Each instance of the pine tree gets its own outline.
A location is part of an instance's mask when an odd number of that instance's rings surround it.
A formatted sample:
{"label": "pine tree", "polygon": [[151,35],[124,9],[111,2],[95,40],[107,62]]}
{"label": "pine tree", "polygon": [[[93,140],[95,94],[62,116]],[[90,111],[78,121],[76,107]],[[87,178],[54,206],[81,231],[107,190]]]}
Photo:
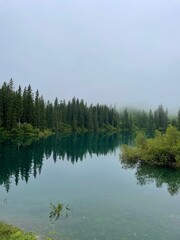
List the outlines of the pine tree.
{"label": "pine tree", "polygon": [[16,101],[15,99],[16,105],[15,103],[16,107],[16,119],[18,123],[19,128],[22,121],[23,108],[23,104],[22,93],[21,86],[19,86],[18,90],[16,92]]}
{"label": "pine tree", "polygon": [[125,132],[131,132],[132,128],[132,120],[128,112],[127,108],[126,108],[123,113],[121,119],[121,130]]}
{"label": "pine tree", "polygon": [[58,104],[59,106],[58,101],[58,99],[57,96],[54,102],[53,113],[53,127],[57,132],[58,128]]}
{"label": "pine tree", "polygon": [[155,124],[155,128],[161,130],[159,131],[165,132],[166,129],[168,125],[168,112],[166,108],[166,112],[164,109],[162,105],[160,105],[156,111],[155,109],[154,116]]}
{"label": "pine tree", "polygon": [[94,131],[97,132],[99,127],[98,120],[97,107],[95,106],[94,105],[92,109],[92,113],[93,117],[92,115],[93,121]]}
{"label": "pine tree", "polygon": [[34,124],[34,98],[33,93],[31,87],[31,85],[29,85],[27,89],[27,104],[26,102],[27,106],[27,122],[32,124],[33,126]]}
{"label": "pine tree", "polygon": [[89,131],[93,131],[94,127],[93,124],[92,109],[92,105],[88,108],[87,113],[87,128]]}
{"label": "pine tree", "polygon": [[39,100],[39,126],[40,130],[44,130],[45,128],[45,123],[46,119],[44,118],[46,118],[45,107],[45,103],[43,97],[41,96]]}
{"label": "pine tree", "polygon": [[35,94],[35,98],[34,109],[35,115],[34,120],[34,124],[38,129],[40,126],[40,104],[39,95],[39,91],[37,90]]}
{"label": "pine tree", "polygon": [[77,131],[77,107],[78,109],[77,105],[79,104],[79,100],[78,102],[75,98],[75,96],[72,100],[72,122],[71,123],[72,127],[72,131],[75,132]]}
{"label": "pine tree", "polygon": [[34,126],[35,124],[35,120],[34,103],[34,98],[33,93],[31,87],[31,85],[29,85],[27,89],[26,86],[24,89],[22,98],[23,102],[23,107],[22,122],[24,123],[28,123]]}
{"label": "pine tree", "polygon": [[46,128],[51,129],[53,129],[53,107],[52,102],[51,104],[48,100],[45,110],[45,114],[46,118],[45,116],[46,120]]}
{"label": "pine tree", "polygon": [[147,130],[150,135],[152,135],[153,134],[155,129],[154,128],[154,117],[152,111],[152,110],[149,111],[148,120],[148,125]]}

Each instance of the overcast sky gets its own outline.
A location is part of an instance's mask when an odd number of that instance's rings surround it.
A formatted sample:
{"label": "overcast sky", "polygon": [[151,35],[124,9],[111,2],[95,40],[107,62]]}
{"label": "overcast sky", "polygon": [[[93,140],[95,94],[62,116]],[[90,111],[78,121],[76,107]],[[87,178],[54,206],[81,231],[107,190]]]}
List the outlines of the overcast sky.
{"label": "overcast sky", "polygon": [[70,99],[75,96],[89,103],[102,103],[120,106],[128,106],[142,108],[153,108],[161,104],[173,110],[179,109],[180,105],[180,0],[175,0],[0,0],[0,84],[13,78],[16,87],[30,84],[34,90],[38,89],[45,99],[53,101],[56,96],[60,99]]}

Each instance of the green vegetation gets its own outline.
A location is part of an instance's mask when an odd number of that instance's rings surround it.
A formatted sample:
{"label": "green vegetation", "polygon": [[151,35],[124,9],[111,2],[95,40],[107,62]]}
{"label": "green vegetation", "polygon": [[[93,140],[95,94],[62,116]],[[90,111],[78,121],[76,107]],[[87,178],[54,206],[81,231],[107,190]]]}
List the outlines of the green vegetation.
{"label": "green vegetation", "polygon": [[66,216],[67,218],[68,214],[68,211],[70,211],[70,208],[68,206],[64,206],[63,204],[59,202],[60,203],[58,203],[55,205],[51,203],[50,207],[51,209],[50,213],[49,214],[49,218],[51,222],[52,223],[53,223],[59,219],[61,215],[62,216]]}
{"label": "green vegetation", "polygon": [[135,147],[131,147],[126,145],[122,146],[122,152],[121,157],[123,161],[134,162],[143,162],[154,165],[159,165],[175,167],[180,167],[180,133],[177,129],[177,128],[173,126],[169,126],[164,134],[156,130],[156,134],[154,138],[147,138],[144,133],[141,132],[137,134],[136,140]]}
{"label": "green vegetation", "polygon": [[170,119],[168,116],[168,112],[167,108],[166,111],[161,104],[154,112],[151,109],[149,112],[137,110],[129,110],[125,109],[124,111],[120,113],[120,127],[121,131],[126,132],[132,132],[143,131],[150,136],[154,136],[155,130],[160,130],[158,131],[164,132],[169,124],[171,124],[177,127],[178,117],[172,118]]}
{"label": "green vegetation", "polygon": [[9,138],[19,140],[23,138],[23,142],[24,140],[24,138],[37,138],[37,139],[45,137],[43,138],[45,138],[53,134],[53,133],[50,129],[46,129],[42,131],[39,129],[32,126],[31,124],[24,123],[18,128],[13,128],[9,131],[8,131],[4,128],[0,128],[0,139],[3,140],[9,139]]}
{"label": "green vegetation", "polygon": [[[39,238],[39,237],[32,233],[26,233],[20,229],[14,226],[7,224],[3,222],[0,222],[0,239],[3,240],[39,240],[43,238]],[[48,238],[48,236],[42,239],[47,240],[52,240],[55,238],[50,236]],[[54,234],[50,234],[50,235],[54,235],[55,233]]]}
{"label": "green vegetation", "polygon": [[37,238],[34,234],[30,233],[25,233],[21,230],[20,229],[4,223],[2,222],[0,222],[0,239],[3,240],[37,240]]}
{"label": "green vegetation", "polygon": [[[11,225],[7,224],[3,222],[0,222],[0,239],[3,240],[38,240],[39,238],[39,237],[32,233],[26,233],[18,228]],[[58,202],[57,205],[51,204],[50,206],[51,210],[49,214],[49,218],[51,222],[52,223],[53,223],[61,217],[64,216],[68,217],[68,211],[70,211],[70,209],[68,206],[64,206],[62,203]],[[42,238],[45,240],[52,240],[55,238],[49,237]],[[55,234],[54,232],[53,236]]]}
{"label": "green vegetation", "polygon": [[39,94],[38,89],[34,94],[30,85],[22,90],[20,85],[17,90],[15,90],[12,78],[9,83],[4,82],[0,88],[0,139],[23,137],[41,137],[50,135],[53,132],[61,132],[65,133],[84,132],[88,131],[95,132],[117,132],[130,133],[142,130],[149,134],[151,136],[158,130],[164,133],[169,124],[176,126],[180,131],[180,109],[176,117],[170,118],[168,115],[168,110],[161,105],[154,111],[150,110],[149,112],[124,109],[123,111],[117,111],[115,107],[100,104],[94,105],[92,104],[88,106],[84,101],[74,97],[71,101],[59,100],[56,97],[53,103],[49,101],[45,102],[43,96]]}
{"label": "green vegetation", "polygon": [[98,132],[102,131],[107,132],[113,132],[118,130],[119,114],[113,107],[109,107],[105,105],[92,105],[88,106],[84,101],[74,98],[66,103],[66,100],[59,101],[57,97],[53,103],[44,101],[43,96],[40,96],[38,89],[34,94],[30,85],[22,90],[21,86],[19,86],[18,90],[14,90],[14,84],[12,78],[9,83],[4,82],[0,89],[0,136],[1,138],[26,137],[32,137],[36,136],[40,137],[51,134],[53,132],[65,132],[69,133],[74,132],[91,131]]}

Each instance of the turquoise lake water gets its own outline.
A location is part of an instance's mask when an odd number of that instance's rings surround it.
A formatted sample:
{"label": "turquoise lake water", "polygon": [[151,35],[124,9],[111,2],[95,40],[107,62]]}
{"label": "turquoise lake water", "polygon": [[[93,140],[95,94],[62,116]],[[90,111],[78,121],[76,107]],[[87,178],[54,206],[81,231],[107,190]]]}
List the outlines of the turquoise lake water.
{"label": "turquoise lake water", "polygon": [[[79,134],[68,136],[56,136],[27,145],[4,143],[0,143],[0,219],[9,223],[14,224],[28,231],[34,231],[40,236],[54,235],[54,238],[64,240],[129,240],[133,239],[142,240],[180,240],[180,171],[171,169],[154,167],[139,165],[130,165],[122,163],[119,156],[120,150],[120,145],[125,142],[131,145],[134,139],[117,135],[89,134]],[[63,216],[52,224],[49,219],[50,205],[52,202],[55,206],[58,202],[68,206],[70,210],[67,217]]]}

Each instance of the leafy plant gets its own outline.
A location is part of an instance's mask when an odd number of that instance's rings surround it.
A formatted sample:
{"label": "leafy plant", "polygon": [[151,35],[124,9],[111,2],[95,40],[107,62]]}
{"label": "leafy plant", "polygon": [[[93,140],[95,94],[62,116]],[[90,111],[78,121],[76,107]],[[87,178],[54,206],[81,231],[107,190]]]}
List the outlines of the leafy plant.
{"label": "leafy plant", "polygon": [[51,210],[49,214],[49,218],[51,222],[52,223],[53,223],[58,220],[61,216],[65,216],[68,217],[68,211],[70,211],[70,209],[67,204],[67,206],[65,206],[61,203],[60,202],[55,205],[51,203],[50,206]]}
{"label": "leafy plant", "polygon": [[34,234],[30,233],[25,233],[21,230],[20,229],[4,223],[0,222],[0,239],[3,240],[37,240],[37,238]]}
{"label": "leafy plant", "polygon": [[130,147],[126,145],[121,148],[122,151],[121,156],[122,160],[125,161],[140,160],[147,163],[151,164],[162,165],[173,166],[178,167],[180,164],[180,132],[173,126],[169,126],[164,134],[163,134],[158,131],[156,131],[156,135],[155,137],[150,139],[146,138],[144,134],[140,132],[137,136],[136,139],[136,143],[135,147]]}

